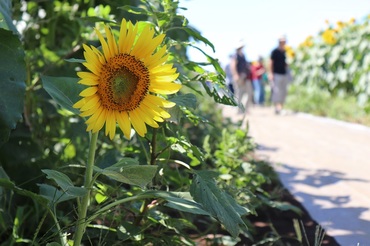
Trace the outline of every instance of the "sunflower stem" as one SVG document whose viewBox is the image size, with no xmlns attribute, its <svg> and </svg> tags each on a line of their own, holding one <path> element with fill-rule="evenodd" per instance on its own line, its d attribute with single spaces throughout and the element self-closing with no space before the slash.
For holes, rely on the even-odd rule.
<svg viewBox="0 0 370 246">
<path fill-rule="evenodd" d="M 93 184 L 92 180 L 94 163 L 95 158 L 95 154 L 97 142 L 99 131 L 92 134 L 90 141 L 89 151 L 88 156 L 88 160 L 86 166 L 84 186 L 87 191 L 86 195 L 82 197 L 82 201 L 78 207 L 78 214 L 77 227 L 74 240 L 74 246 L 80 246 L 83 234 L 85 233 L 86 225 L 87 227 L 88 222 L 86 217 L 90 199 L 90 196 Z"/>
<path fill-rule="evenodd" d="M 151 154 L 150 165 L 154 165 L 156 160 L 156 143 L 157 129 L 154 128 L 153 130 L 151 144 Z"/>
</svg>

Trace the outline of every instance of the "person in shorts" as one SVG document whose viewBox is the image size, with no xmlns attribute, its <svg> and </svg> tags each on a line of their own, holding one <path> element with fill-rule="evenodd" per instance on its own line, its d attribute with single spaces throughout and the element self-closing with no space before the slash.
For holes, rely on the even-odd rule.
<svg viewBox="0 0 370 246">
<path fill-rule="evenodd" d="M 287 94 L 287 88 L 290 81 L 288 71 L 288 66 L 286 62 L 286 58 L 285 51 L 286 40 L 285 36 L 281 36 L 278 40 L 278 46 L 271 52 L 270 61 L 270 68 L 269 79 L 271 83 L 272 92 L 271 99 L 275 109 L 275 114 L 281 114 L 283 109 Z"/>
</svg>

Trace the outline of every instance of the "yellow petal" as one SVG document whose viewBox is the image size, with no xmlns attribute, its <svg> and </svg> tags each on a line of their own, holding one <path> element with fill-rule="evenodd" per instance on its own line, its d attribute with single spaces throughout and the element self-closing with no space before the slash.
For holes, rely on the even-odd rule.
<svg viewBox="0 0 370 246">
<path fill-rule="evenodd" d="M 80 82 L 77 83 L 89 86 L 98 85 L 99 83 L 100 82 L 96 79 L 85 78 L 78 81 Z"/>
<path fill-rule="evenodd" d="M 164 65 L 158 66 L 156 67 L 151 69 L 151 74 L 157 75 L 161 75 L 159 74 L 162 73 L 166 72 L 166 74 L 169 73 L 175 73 L 176 69 L 177 68 L 173 68 L 173 64 L 162 64 Z"/>
<path fill-rule="evenodd" d="M 82 106 L 80 110 L 83 111 L 85 111 L 93 107 L 94 107 L 98 108 L 96 107 L 100 106 L 100 102 L 99 104 L 100 98 L 98 96 L 94 95 L 95 96 L 86 98 L 85 105 Z"/>
<path fill-rule="evenodd" d="M 132 47 L 134 43 L 135 39 L 137 35 L 138 25 L 134 25 L 130 22 L 128 22 L 127 34 L 125 42 L 119 45 L 121 45 L 121 53 L 130 53 Z"/>
<path fill-rule="evenodd" d="M 129 113 L 130 120 L 136 132 L 143 138 L 147 131 L 145 124 L 142 119 L 139 118 L 135 110 L 131 111 Z"/>
<path fill-rule="evenodd" d="M 120 54 L 121 53 L 126 53 L 123 50 L 123 46 L 126 41 L 127 33 L 127 23 L 125 19 L 123 18 L 121 22 L 120 32 L 118 44 Z"/>
<path fill-rule="evenodd" d="M 170 108 L 176 105 L 176 103 L 168 101 L 160 97 L 149 94 L 147 95 L 148 99 L 149 100 L 153 101 L 155 104 L 165 108 Z"/>
<path fill-rule="evenodd" d="M 86 117 L 91 115 L 95 113 L 99 110 L 101 109 L 99 109 L 94 107 L 90 109 L 85 111 L 80 114 L 81 117 Z"/>
<path fill-rule="evenodd" d="M 115 111 L 116 118 L 119 126 L 122 131 L 127 139 L 130 139 L 131 135 L 131 125 L 127 112 L 121 112 Z"/>
<path fill-rule="evenodd" d="M 109 60 L 112 56 L 108 45 L 106 41 L 102 35 L 99 31 L 100 30 L 95 29 L 95 31 L 98 37 L 102 47 L 103 53 L 105 57 L 106 61 L 110 61 Z M 108 35 L 107 33 L 106 35 Z"/>
<path fill-rule="evenodd" d="M 91 47 L 94 52 L 97 56 L 98 57 L 101 64 L 105 64 L 106 62 L 104 55 L 95 47 L 91 46 L 93 47 Z"/>
<path fill-rule="evenodd" d="M 171 83 L 151 83 L 149 87 L 149 91 L 156 93 L 163 94 L 172 94 L 177 92 L 181 88 L 181 84 Z"/>
<path fill-rule="evenodd" d="M 107 110 L 106 120 L 105 135 L 108 135 L 109 133 L 109 138 L 112 140 L 114 138 L 116 130 L 116 118 L 114 112 L 115 111 L 109 110 L 109 111 Z"/>
<path fill-rule="evenodd" d="M 83 98 L 81 99 L 73 105 L 74 106 L 72 107 L 77 109 L 82 107 L 86 104 L 86 100 L 87 99 Z"/>
<path fill-rule="evenodd" d="M 159 126 L 156 121 L 153 120 L 152 115 L 150 115 L 146 114 L 144 110 L 141 109 L 141 107 L 139 107 L 134 110 L 136 111 L 139 118 L 143 119 L 145 123 L 154 128 L 158 128 Z"/>
<path fill-rule="evenodd" d="M 111 56 L 114 56 L 118 54 L 118 50 L 116 41 L 115 40 L 114 36 L 110 27 L 106 25 L 105 27 L 106 35 Z"/>
<path fill-rule="evenodd" d="M 94 74 L 90 72 L 77 72 L 77 76 L 81 78 L 82 79 L 89 79 L 94 80 L 100 78 Z"/>
<path fill-rule="evenodd" d="M 151 115 L 152 119 L 158 122 L 162 122 L 165 121 L 161 118 L 159 113 L 150 108 L 144 104 L 141 104 L 140 107 L 142 111 L 149 115 Z"/>
<path fill-rule="evenodd" d="M 93 115 L 88 119 L 87 119 L 85 123 L 89 125 L 88 126 L 87 131 L 89 131 L 93 129 L 94 125 L 95 125 L 97 120 L 101 114 L 104 110 L 104 108 L 103 107 L 99 107 Z"/>
<path fill-rule="evenodd" d="M 92 96 L 98 91 L 98 87 L 96 86 L 91 86 L 93 87 L 89 87 L 83 90 L 79 95 L 83 97 L 88 97 Z"/>
<path fill-rule="evenodd" d="M 148 100 L 143 100 L 141 104 L 146 106 L 154 111 L 159 114 L 160 117 L 165 118 L 170 118 L 170 114 L 161 108 L 156 105 L 150 102 L 152 101 Z"/>
<path fill-rule="evenodd" d="M 177 79 L 179 75 L 178 73 L 173 73 L 175 74 L 171 74 L 159 76 L 151 76 L 152 78 L 150 79 L 156 82 L 171 82 Z"/>
<path fill-rule="evenodd" d="M 99 58 L 93 51 L 90 47 L 84 44 L 83 46 L 85 50 L 84 55 L 86 61 L 93 69 L 94 70 L 98 72 L 100 71 L 100 62 Z"/>
<path fill-rule="evenodd" d="M 103 109 L 101 113 L 97 119 L 94 126 L 92 130 L 92 132 L 96 132 L 100 130 L 101 130 L 104 125 L 104 124 L 106 121 L 107 110 L 105 109 Z"/>
<path fill-rule="evenodd" d="M 163 46 L 154 54 L 150 57 L 146 58 L 143 60 L 146 66 L 150 69 L 154 68 L 159 65 L 163 64 L 164 62 L 159 63 L 158 60 L 159 60 L 164 57 L 165 57 L 165 61 L 167 60 L 168 56 L 167 54 L 166 56 L 167 48 L 166 46 Z"/>
<path fill-rule="evenodd" d="M 144 58 L 143 52 L 149 45 L 149 47 L 152 46 L 152 41 L 151 43 L 154 33 L 155 32 L 151 29 L 150 29 L 149 25 L 146 25 L 141 32 L 131 52 L 129 53 L 132 55 L 140 58 Z"/>
</svg>

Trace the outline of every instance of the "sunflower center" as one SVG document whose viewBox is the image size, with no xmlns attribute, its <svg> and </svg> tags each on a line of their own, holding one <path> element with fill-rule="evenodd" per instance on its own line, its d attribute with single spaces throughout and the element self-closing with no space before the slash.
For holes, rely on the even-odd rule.
<svg viewBox="0 0 370 246">
<path fill-rule="evenodd" d="M 144 63 L 138 60 L 133 56 L 126 54 L 118 54 L 110 59 L 107 63 L 102 66 L 99 84 L 98 87 L 98 94 L 100 95 L 102 104 L 105 108 L 120 111 L 131 111 L 138 107 L 147 94 L 148 93 L 150 81 L 148 68 L 144 64 Z"/>
</svg>

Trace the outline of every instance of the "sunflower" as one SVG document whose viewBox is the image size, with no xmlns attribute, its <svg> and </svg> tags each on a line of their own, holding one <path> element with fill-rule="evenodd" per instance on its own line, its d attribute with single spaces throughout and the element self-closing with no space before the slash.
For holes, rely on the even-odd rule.
<svg viewBox="0 0 370 246">
<path fill-rule="evenodd" d="M 149 25 L 145 25 L 141 32 L 138 32 L 138 23 L 134 24 L 123 19 L 121 23 L 118 42 L 116 40 L 111 29 L 108 25 L 104 25 L 106 40 L 99 31 L 95 30 L 101 44 L 102 52 L 93 46 L 83 45 L 84 51 L 84 56 L 87 61 L 82 64 L 90 71 L 78 72 L 77 76 L 82 79 L 78 83 L 89 86 L 79 94 L 83 98 L 72 106 L 79 109 L 82 117 L 89 117 L 86 121 L 88 131 L 96 132 L 102 129 L 105 123 L 105 132 L 112 140 L 115 135 L 117 123 L 127 139 L 129 139 L 132 126 L 141 137 L 147 133 L 147 125 L 155 128 L 159 127 L 158 123 L 171 116 L 164 108 L 174 107 L 175 103 L 166 100 L 159 94 L 175 94 L 182 86 L 173 81 L 179 76 L 172 64 L 165 64 L 168 58 L 167 47 L 161 44 L 166 35 L 162 34 L 154 36 L 154 31 Z"/>
</svg>

